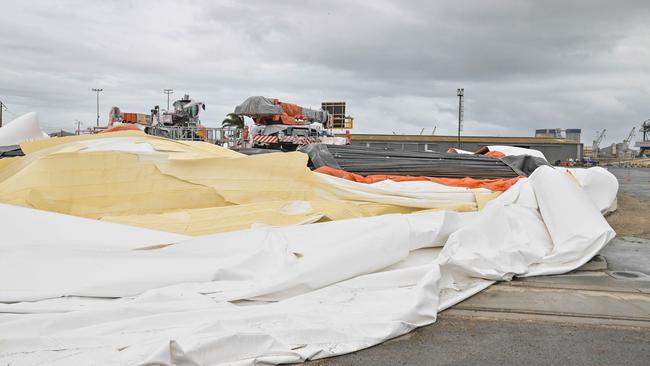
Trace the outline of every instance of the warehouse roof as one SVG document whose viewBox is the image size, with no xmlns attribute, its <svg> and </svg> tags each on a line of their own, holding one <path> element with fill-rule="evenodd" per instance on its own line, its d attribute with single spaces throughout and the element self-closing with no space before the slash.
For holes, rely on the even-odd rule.
<svg viewBox="0 0 650 366">
<path fill-rule="evenodd" d="M 487 143 L 536 144 L 565 144 L 574 145 L 580 143 L 573 140 L 542 137 L 510 137 L 488 136 L 461 136 L 461 142 Z M 376 134 L 351 134 L 351 140 L 360 141 L 383 141 L 406 142 L 457 142 L 458 136 L 425 135 L 398 135 Z"/>
</svg>

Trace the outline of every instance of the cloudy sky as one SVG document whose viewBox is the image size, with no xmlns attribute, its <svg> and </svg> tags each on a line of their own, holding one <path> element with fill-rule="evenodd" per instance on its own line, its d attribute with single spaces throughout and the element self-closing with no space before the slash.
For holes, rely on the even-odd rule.
<svg viewBox="0 0 650 366">
<path fill-rule="evenodd" d="M 113 104 L 125 111 L 148 112 L 154 104 L 166 105 L 163 88 L 173 88 L 178 96 L 185 92 L 208 105 L 202 120 L 207 125 L 218 125 L 226 113 L 250 95 L 263 95 L 316 108 L 323 101 L 347 100 L 349 114 L 355 117 L 355 133 L 419 133 L 423 127 L 428 134 L 437 125 L 436 134 L 455 134 L 457 115 L 456 88 L 465 88 L 466 104 L 464 135 L 532 136 L 536 128 L 583 128 L 583 142 L 590 143 L 597 131 L 607 127 L 606 142 L 624 139 L 631 128 L 650 116 L 650 4 L 647 0 L 633 1 L 457 1 L 337 1 L 199 1 L 39 1 L 23 0 L 3 3 L 0 12 L 0 99 L 8 105 L 5 121 L 25 112 L 38 111 L 45 130 L 75 129 L 75 118 L 89 126 L 95 123 L 95 95 L 90 88 L 104 88 L 99 101 L 102 122 Z"/>
</svg>

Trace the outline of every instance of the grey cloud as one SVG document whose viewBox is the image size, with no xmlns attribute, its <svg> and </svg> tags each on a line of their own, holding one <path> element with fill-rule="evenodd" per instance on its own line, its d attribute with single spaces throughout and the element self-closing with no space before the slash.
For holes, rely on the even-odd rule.
<svg viewBox="0 0 650 366">
<path fill-rule="evenodd" d="M 70 128 L 76 118 L 93 123 L 95 103 L 91 87 L 103 87 L 102 120 L 112 104 L 124 109 L 147 112 L 154 104 L 165 104 L 162 88 L 173 87 L 178 95 L 187 92 L 207 103 L 205 122 L 214 126 L 246 96 L 261 94 L 311 106 L 328 99 L 347 100 L 358 132 L 413 133 L 438 125 L 438 133 L 454 134 L 456 126 L 456 87 L 466 88 L 466 134 L 531 135 L 535 128 L 576 127 L 583 129 L 587 144 L 597 129 L 608 128 L 608 141 L 621 140 L 633 125 L 648 117 L 650 40 L 647 22 L 650 8 L 645 1 L 404 1 L 192 1 L 187 2 L 157 1 L 67 2 L 27 1 L 5 5 L 0 16 L 0 96 L 14 112 L 39 111 L 48 125 Z"/>
</svg>

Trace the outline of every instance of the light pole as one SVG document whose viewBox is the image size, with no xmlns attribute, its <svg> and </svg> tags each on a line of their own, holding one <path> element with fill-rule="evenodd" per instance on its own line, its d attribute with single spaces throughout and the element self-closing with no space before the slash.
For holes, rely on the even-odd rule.
<svg viewBox="0 0 650 366">
<path fill-rule="evenodd" d="M 3 121 L 3 110 L 7 110 L 6 106 L 1 100 L 0 102 L 0 127 L 2 127 Z M 644 135 L 645 137 L 645 134 Z"/>
<path fill-rule="evenodd" d="M 76 135 L 80 135 L 80 125 L 83 123 L 77 119 L 75 119 L 75 122 L 77 126 Z"/>
<path fill-rule="evenodd" d="M 163 91 L 167 96 L 167 111 L 169 111 L 170 105 L 170 94 L 173 94 L 173 89 L 164 89 Z"/>
<path fill-rule="evenodd" d="M 99 117 L 100 119 L 99 110 L 99 93 L 103 91 L 103 89 L 101 88 L 93 88 L 92 91 L 96 92 L 97 96 L 97 120 L 96 124 L 98 128 L 99 126 Z"/>
<path fill-rule="evenodd" d="M 461 132 L 462 128 L 463 112 L 463 104 L 464 92 L 464 88 L 460 88 L 458 89 L 457 90 L 457 95 L 459 98 L 458 119 L 458 149 L 461 149 L 462 145 L 461 144 Z"/>
</svg>

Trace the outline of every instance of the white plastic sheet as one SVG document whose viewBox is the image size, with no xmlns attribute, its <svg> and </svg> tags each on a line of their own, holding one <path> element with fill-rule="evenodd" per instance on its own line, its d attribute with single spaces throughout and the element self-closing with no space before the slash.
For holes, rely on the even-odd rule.
<svg viewBox="0 0 650 366">
<path fill-rule="evenodd" d="M 49 138 L 49 137 L 40 127 L 38 119 L 38 115 L 34 112 L 29 112 L 11 121 L 0 128 L 0 146 L 5 146 L 16 145 L 25 141 Z"/>
<path fill-rule="evenodd" d="M 153 242 L 165 241 L 164 234 L 141 230 L 137 243 L 114 245 L 112 241 L 128 241 L 124 236 L 107 233 L 101 240 L 89 235 L 87 246 L 80 245 L 79 238 L 71 240 L 62 229 L 53 233 L 48 240 L 38 236 L 34 245 L 22 238 L 26 230 L 34 230 L 30 223 L 17 220 L 10 226 L 1 223 L 5 241 L 0 258 L 0 295 L 7 304 L 0 304 L 0 363 L 14 365 L 44 363 L 52 365 L 123 364 L 204 365 L 251 365 L 257 363 L 287 363 L 342 354 L 368 347 L 435 321 L 437 312 L 466 298 L 497 281 L 519 276 L 561 273 L 580 266 L 616 235 L 598 210 L 593 197 L 562 171 L 543 166 L 476 213 L 435 212 L 384 216 L 281 228 L 266 227 L 177 241 L 174 245 L 146 250 L 126 249 L 143 244 L 140 240 L 150 234 Z M 84 228 L 87 220 L 59 220 L 69 232 Z M 603 192 L 611 192 L 616 183 L 614 176 L 596 180 Z M 11 214 L 11 206 L 3 206 L 4 214 Z"/>
<path fill-rule="evenodd" d="M 427 181 L 409 181 L 397 182 L 390 180 L 385 180 L 370 184 L 356 182 L 325 174 L 314 174 L 315 179 L 323 184 L 319 185 L 319 196 L 326 198 L 354 200 L 361 200 L 380 203 L 401 205 L 406 207 L 431 208 L 441 207 L 439 205 L 461 203 L 476 204 L 475 193 L 490 193 L 491 191 L 483 188 L 471 189 L 464 187 L 454 187 Z"/>
<path fill-rule="evenodd" d="M 502 153 L 507 156 L 514 155 L 528 155 L 537 157 L 547 160 L 543 153 L 538 150 L 518 147 L 514 146 L 495 145 L 493 146 L 487 146 L 490 151 L 497 151 Z"/>
</svg>

